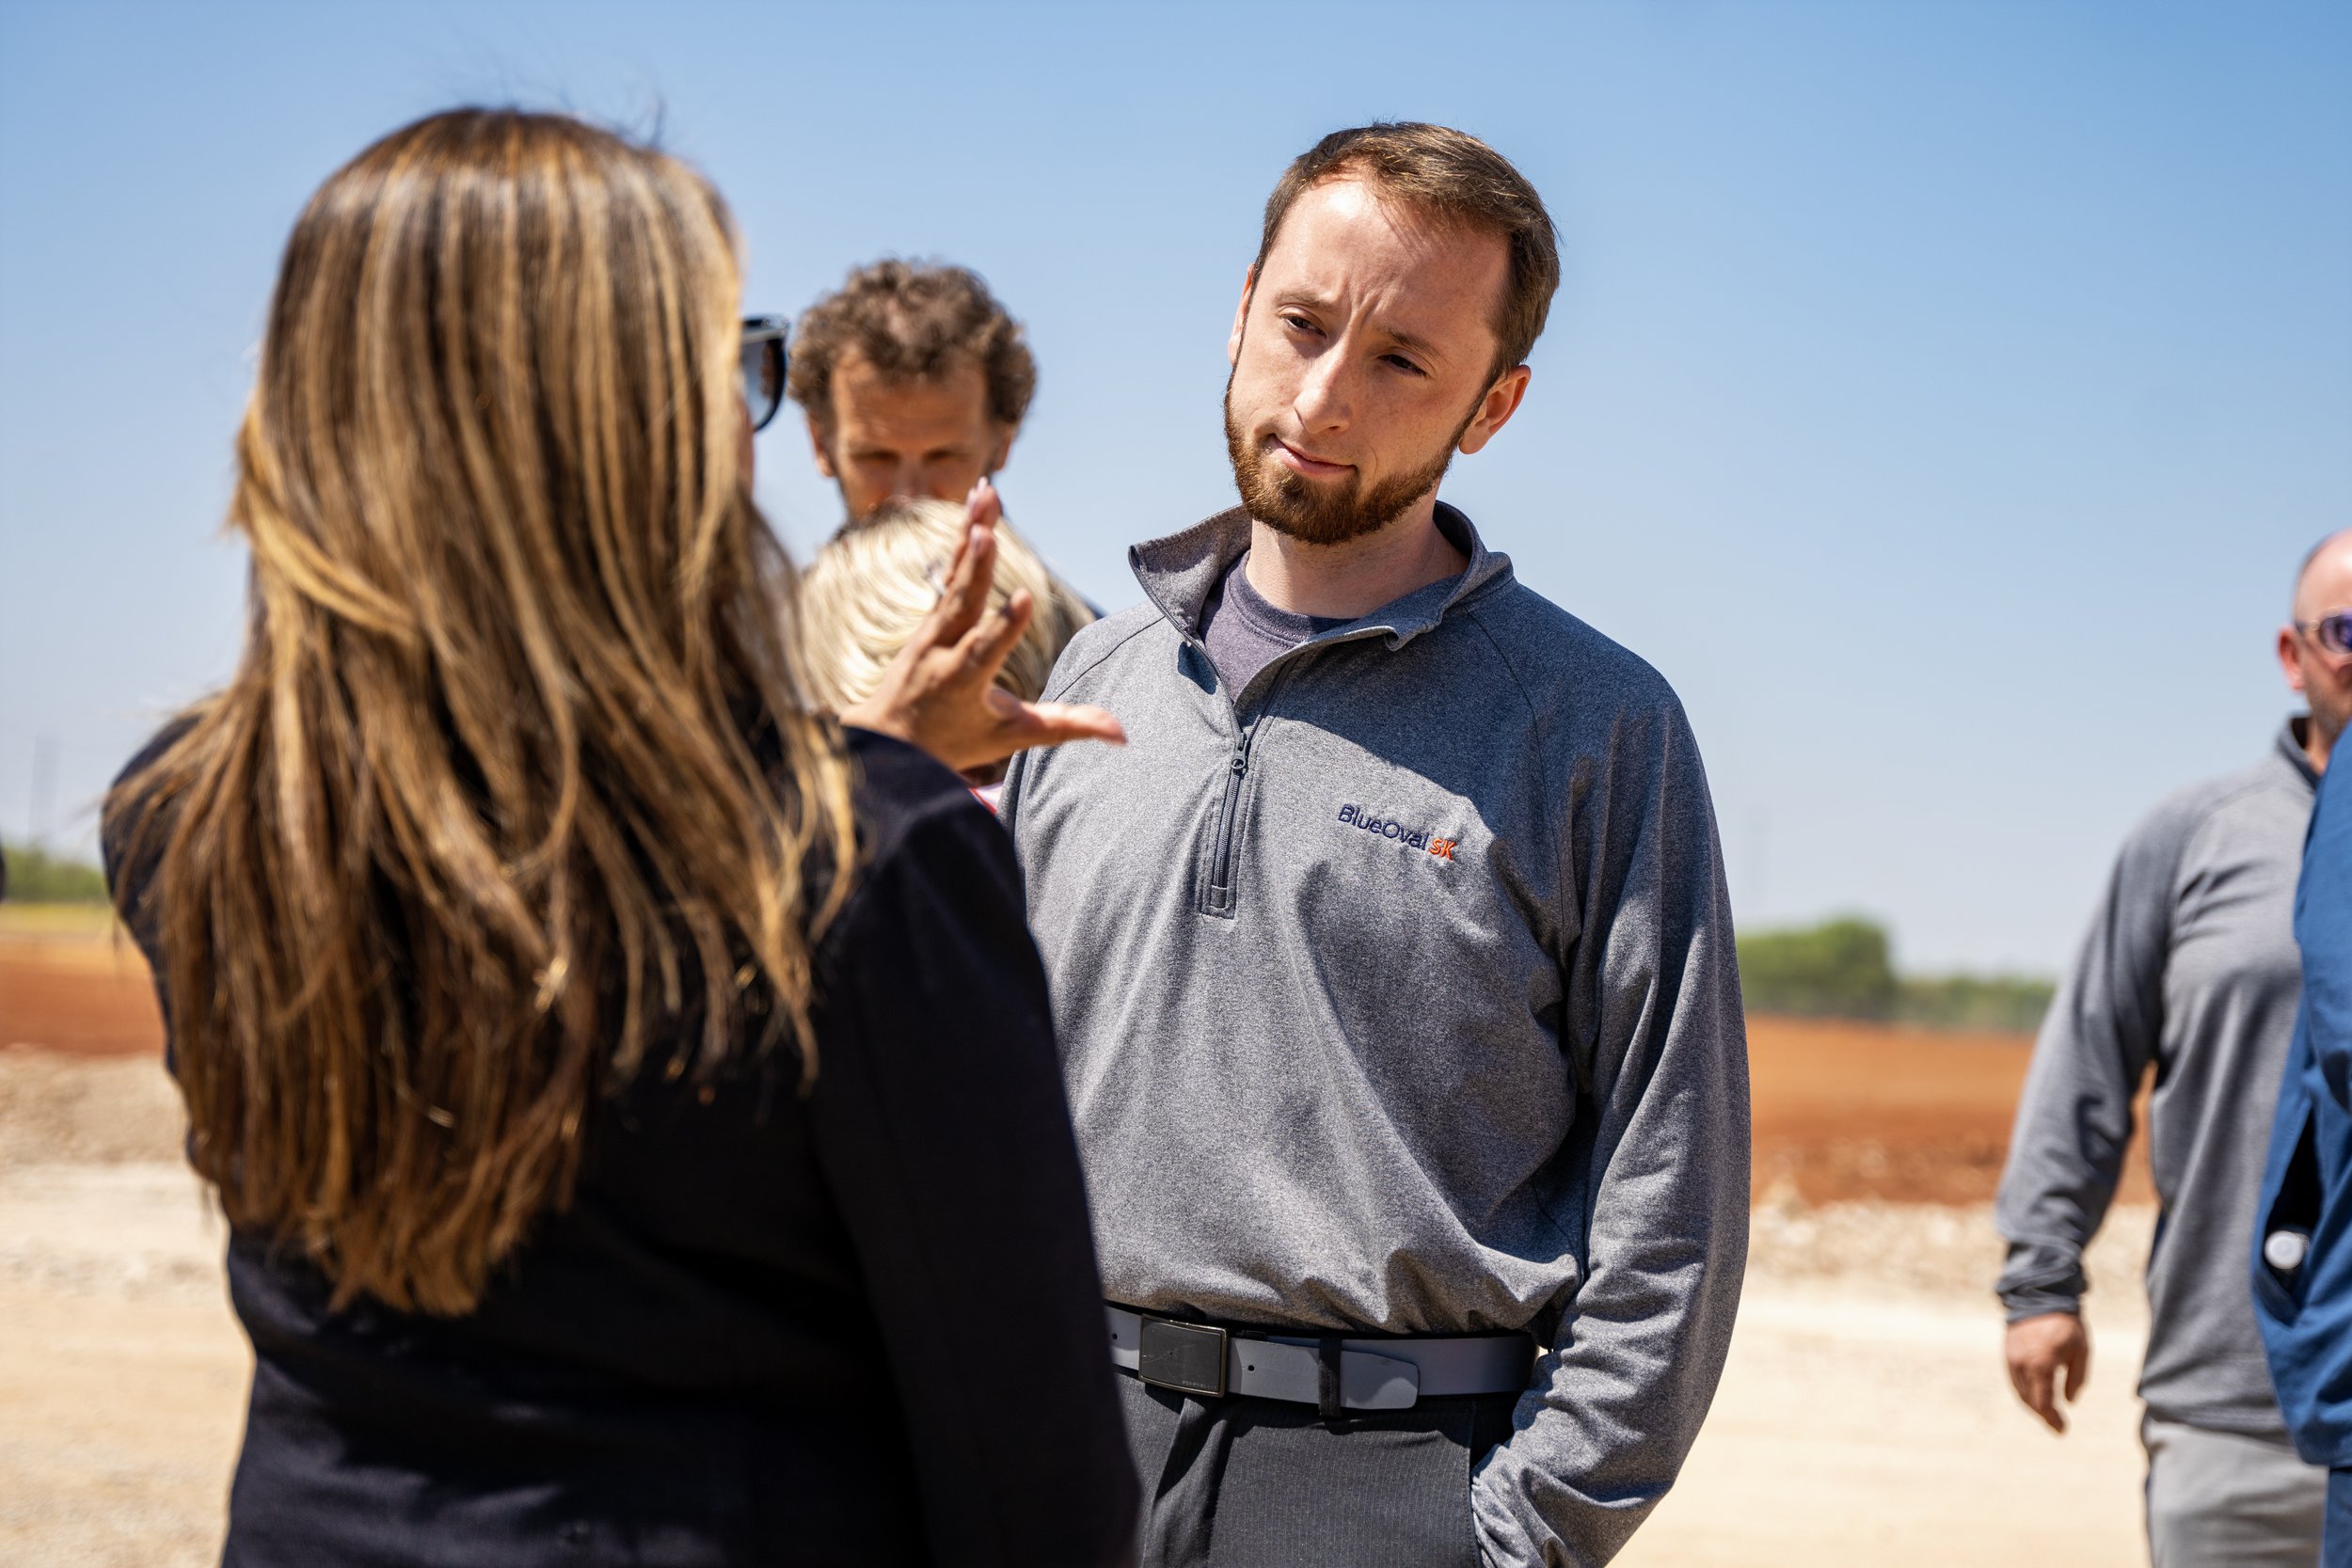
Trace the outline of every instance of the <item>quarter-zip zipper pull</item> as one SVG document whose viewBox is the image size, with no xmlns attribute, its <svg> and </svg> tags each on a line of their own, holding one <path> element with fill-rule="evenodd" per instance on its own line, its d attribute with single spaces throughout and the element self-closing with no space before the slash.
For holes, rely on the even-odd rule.
<svg viewBox="0 0 2352 1568">
<path fill-rule="evenodd" d="M 1234 710 L 1236 728 L 1221 808 L 1216 815 L 1209 868 L 1196 907 L 1201 914 L 1230 918 L 1233 911 L 1234 860 L 1238 850 L 1238 820 L 1256 730 L 1263 716 L 1262 711 L 1244 721 L 1237 705 Z M 1260 704 L 1269 703 L 1275 690 L 1280 688 L 1288 671 L 1277 672 Z"/>
</svg>

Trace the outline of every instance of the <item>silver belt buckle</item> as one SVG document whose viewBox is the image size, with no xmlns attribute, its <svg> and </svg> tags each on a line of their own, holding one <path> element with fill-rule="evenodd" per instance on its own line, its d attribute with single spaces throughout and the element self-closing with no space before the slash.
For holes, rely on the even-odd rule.
<svg viewBox="0 0 2352 1568">
<path fill-rule="evenodd" d="M 1227 1394 L 1228 1332 L 1221 1327 L 1180 1323 L 1146 1316 L 1141 1318 L 1136 1374 L 1143 1383 L 1205 1398 L 1219 1398 Z"/>
</svg>

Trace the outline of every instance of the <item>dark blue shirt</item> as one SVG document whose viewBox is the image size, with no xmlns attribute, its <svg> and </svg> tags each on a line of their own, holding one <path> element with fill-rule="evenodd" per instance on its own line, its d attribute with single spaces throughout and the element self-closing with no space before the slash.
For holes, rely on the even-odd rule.
<svg viewBox="0 0 2352 1568">
<path fill-rule="evenodd" d="M 2323 776 L 2305 851 L 2294 918 L 2304 974 L 2301 1006 L 2270 1141 L 2256 1228 L 2252 1264 L 2254 1305 L 2280 1408 L 2298 1452 L 2309 1462 L 2333 1467 L 2352 1465 L 2352 757 Z M 2308 1236 L 2310 1247 L 2298 1266 L 2284 1269 L 2264 1256 L 2264 1239 L 2284 1232 Z"/>
</svg>

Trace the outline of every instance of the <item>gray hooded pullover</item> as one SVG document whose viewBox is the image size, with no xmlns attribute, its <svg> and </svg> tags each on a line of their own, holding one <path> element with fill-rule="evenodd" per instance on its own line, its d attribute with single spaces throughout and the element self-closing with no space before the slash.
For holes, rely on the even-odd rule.
<svg viewBox="0 0 2352 1568">
<path fill-rule="evenodd" d="M 2077 1307 L 2085 1287 L 2080 1253 L 2102 1221 L 2121 1174 L 2137 1088 L 2153 1063 L 2155 1076 L 2147 1132 L 2162 1220 L 2147 1269 L 2152 1327 L 2138 1391 L 2155 1416 L 2189 1425 L 2234 1433 L 2283 1435 L 2252 1308 L 2246 1265 L 2272 1119 L 2297 1011 L 2300 968 L 2291 920 L 2316 777 L 2290 725 L 2255 768 L 2182 791 L 2158 806 L 2126 839 L 2079 958 L 2042 1025 L 2020 1105 L 1995 1215 L 2010 1253 L 1996 1288 L 2011 1319 Z"/>
<path fill-rule="evenodd" d="M 1525 1565 L 1605 1563 L 1670 1486 L 1712 1398 L 1731 1335 L 1746 1250 L 1750 1153 L 1745 1042 L 1724 879 L 1702 763 L 1677 699 L 1651 667 L 1519 584 L 1456 511 L 1439 506 L 1438 523 L 1470 559 L 1450 594 L 1418 595 L 1311 638 L 1229 693 L 1197 636 L 1204 599 L 1250 538 L 1240 511 L 1130 552 L 1149 603 L 1089 626 L 1063 654 L 1047 695 L 1105 705 L 1125 724 L 1129 745 L 1029 752 L 1015 761 L 1004 799 L 1048 974 L 1108 1296 L 1143 1308 L 1269 1326 L 1405 1333 L 1531 1330 L 1543 1347 L 1510 1438 L 1475 1473 L 1472 1507 L 1490 1560 Z"/>
</svg>

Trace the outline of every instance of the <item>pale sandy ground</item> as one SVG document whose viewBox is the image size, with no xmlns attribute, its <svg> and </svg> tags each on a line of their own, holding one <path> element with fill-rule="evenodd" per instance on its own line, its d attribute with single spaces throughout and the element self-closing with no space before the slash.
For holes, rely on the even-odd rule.
<svg viewBox="0 0 2352 1568">
<path fill-rule="evenodd" d="M 224 1298 L 219 1258 L 223 1234 L 176 1152 L 178 1105 L 152 1060 L 84 1060 L 0 1049 L 0 1564 L 28 1568 L 176 1568 L 216 1561 L 228 1468 L 237 1442 L 250 1358 Z"/>
<path fill-rule="evenodd" d="M 2122 1212 L 2094 1259 L 2097 1366 L 2076 1432 L 2054 1439 L 2014 1405 L 1997 1369 L 1997 1315 L 1982 1290 L 1998 1252 L 1984 1211 L 1851 1204 L 1806 1210 L 1783 1192 L 1757 1212 L 1756 1261 L 1724 1389 L 1679 1485 L 1619 1561 L 1632 1568 L 1746 1568 L 2058 1563 L 2085 1568 L 2142 1562 L 2132 1376 L 2145 1327 L 2133 1282 L 2149 1230 L 2146 1210 Z M 221 1294 L 218 1227 L 173 1154 L 175 1109 L 153 1064 L 0 1051 L 0 1564 L 172 1568 L 214 1561 L 250 1361 Z"/>
<path fill-rule="evenodd" d="M 2153 1228 L 2153 1208 L 2119 1211 L 2091 1254 L 2093 1371 L 2070 1433 L 2053 1436 L 2016 1403 L 2000 1368 L 1998 1310 L 1983 1291 L 2000 1256 L 1987 1210 L 1907 1209 L 1856 1204 L 1796 1213 L 1769 1208 L 1756 1214 L 1756 1257 L 1723 1386 L 1678 1483 L 1618 1560 L 1626 1568 L 1997 1568 L 2034 1564 L 2121 1568 L 2147 1562 L 2140 1513 L 2139 1405 L 2131 1394 L 2147 1333 L 2144 1297 L 2135 1289 Z"/>
</svg>

